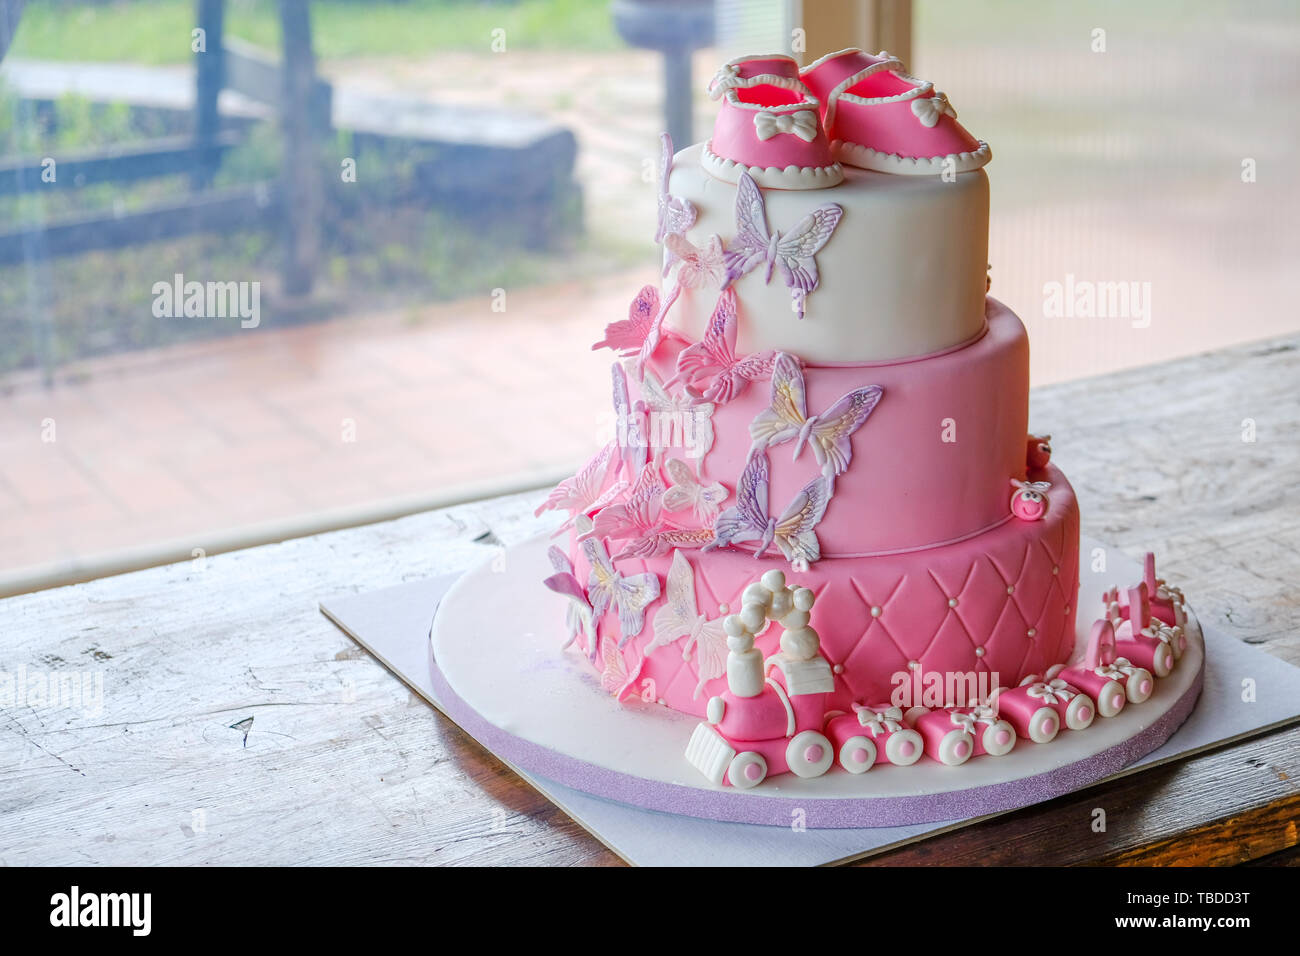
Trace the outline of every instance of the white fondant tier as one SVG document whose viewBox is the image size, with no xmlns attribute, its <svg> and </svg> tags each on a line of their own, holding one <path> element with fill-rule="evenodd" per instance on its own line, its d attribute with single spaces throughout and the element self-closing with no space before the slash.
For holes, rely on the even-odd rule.
<svg viewBox="0 0 1300 956">
<path fill-rule="evenodd" d="M 769 228 L 784 233 L 820 204 L 837 203 L 845 213 L 828 243 L 815 255 L 821 285 L 807 296 L 805 317 L 800 321 L 791 307 L 791 297 L 778 268 L 768 282 L 762 265 L 736 281 L 739 327 L 737 347 L 743 353 L 772 349 L 786 350 L 808 362 L 864 362 L 920 356 L 951 347 L 978 335 L 983 322 L 988 261 L 989 191 L 984 170 L 958 174 L 951 183 L 938 176 L 895 176 L 845 166 L 845 180 L 838 186 L 816 190 L 762 189 Z M 736 234 L 736 185 L 710 175 L 702 166 L 699 143 L 676 154 L 669 182 L 671 195 L 693 203 L 699 216 L 685 238 L 701 249 L 715 233 L 729 249 Z M 718 298 L 716 288 L 685 289 L 666 321 L 693 341 L 701 337 Z"/>
</svg>

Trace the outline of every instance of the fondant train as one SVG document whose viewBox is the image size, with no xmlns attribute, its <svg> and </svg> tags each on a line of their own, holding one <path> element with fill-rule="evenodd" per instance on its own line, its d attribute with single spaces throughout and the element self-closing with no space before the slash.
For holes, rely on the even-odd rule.
<svg viewBox="0 0 1300 956">
<path fill-rule="evenodd" d="M 850 774 L 864 773 L 880 762 L 909 767 L 925 756 L 949 766 L 959 766 L 976 756 L 1001 756 L 1011 752 L 1020 739 L 1049 744 L 1063 728 L 1077 731 L 1087 729 L 1098 715 L 1107 718 L 1151 698 L 1157 678 L 1169 675 L 1187 647 L 1183 593 L 1155 577 L 1153 555 L 1147 554 L 1144 580 L 1122 593 L 1115 588 L 1105 594 L 1105 615 L 1094 623 L 1084 657 L 1078 662 L 1055 665 L 1041 675 L 1027 675 L 1017 687 L 996 687 L 985 700 L 961 706 L 903 708 L 892 703 L 852 704 L 852 712 L 826 709 L 826 701 L 835 688 L 835 669 L 820 653 L 820 637 L 810 623 L 815 597 L 811 589 L 790 586 L 781 570 L 771 570 L 743 591 L 741 612 L 725 617 L 727 691 L 708 700 L 706 720 L 696 725 L 686 749 L 686 759 L 712 782 L 748 790 L 770 776 L 789 772 L 804 778 L 822 776 L 837 764 Z M 779 653 L 764 659 L 754 639 L 774 623 L 782 628 Z"/>
</svg>

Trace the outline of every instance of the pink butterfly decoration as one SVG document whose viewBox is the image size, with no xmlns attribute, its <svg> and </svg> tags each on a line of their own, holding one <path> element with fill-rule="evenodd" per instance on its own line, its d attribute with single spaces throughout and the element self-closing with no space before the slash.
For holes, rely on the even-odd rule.
<svg viewBox="0 0 1300 956">
<path fill-rule="evenodd" d="M 735 291 L 729 288 L 721 293 L 702 340 L 683 349 L 677 356 L 677 374 L 672 381 L 684 380 L 688 388 L 698 396 L 697 400 L 721 404 L 729 402 L 743 393 L 750 383 L 764 379 L 771 375 L 777 352 L 769 350 L 738 358 L 735 351 L 737 328 L 737 306 Z"/>
<path fill-rule="evenodd" d="M 615 453 L 618 447 L 616 442 L 610 442 L 605 446 L 573 476 L 562 481 L 549 493 L 546 499 L 533 513 L 539 517 L 545 510 L 562 509 L 571 511 L 571 517 L 562 525 L 560 530 L 566 530 L 578 513 L 589 513 L 595 508 L 600 506 L 607 482 L 619 459 Z"/>
<path fill-rule="evenodd" d="M 678 262 L 677 283 L 685 288 L 696 289 L 710 287 L 718 289 L 726 279 L 726 265 L 721 238 L 716 234 L 711 236 L 702 250 L 680 235 L 672 233 L 665 237 L 664 242 L 669 254 L 666 258 L 663 275 L 667 276 L 674 262 Z"/>
<path fill-rule="evenodd" d="M 566 614 L 566 623 L 569 629 L 569 637 L 561 649 L 569 647 L 579 635 L 583 635 L 588 656 L 593 662 L 596 658 L 596 640 L 593 610 L 585 592 L 575 575 L 573 565 L 567 555 L 557 547 L 551 546 L 548 550 L 548 557 L 555 573 L 543 580 L 543 584 L 549 589 L 571 599 Z"/>
<path fill-rule="evenodd" d="M 643 467 L 637 481 L 623 501 L 608 505 L 596 514 L 589 535 L 618 541 L 645 535 L 659 529 L 662 498 L 664 488 L 657 474 L 657 469 L 652 465 Z"/>
<path fill-rule="evenodd" d="M 710 525 L 717 516 L 719 507 L 729 494 L 725 486 L 718 482 L 713 482 L 706 485 L 696 478 L 689 466 L 678 458 L 665 461 L 671 485 L 662 495 L 663 507 L 670 512 L 679 512 L 690 509 L 698 521 Z"/>
<path fill-rule="evenodd" d="M 661 134 L 661 153 L 658 206 L 658 225 L 655 237 L 655 243 L 662 243 L 669 234 L 683 235 L 696 223 L 697 211 L 690 201 L 672 196 L 668 188 L 673 162 L 674 151 L 671 138 L 666 132 Z"/>
<path fill-rule="evenodd" d="M 815 528 L 823 517 L 831 496 L 831 481 L 824 475 L 817 476 L 797 494 L 779 518 L 770 517 L 768 500 L 770 465 L 765 451 L 760 451 L 751 458 L 738 482 L 736 505 L 723 511 L 715 525 L 715 539 L 702 550 L 707 551 L 737 542 L 757 541 L 755 557 L 760 559 L 774 542 L 796 570 L 806 570 L 808 565 L 820 558 L 820 547 Z"/>
<path fill-rule="evenodd" d="M 806 443 L 811 447 L 824 476 L 829 479 L 841 474 L 848 468 L 852 455 L 850 438 L 872 413 L 883 395 L 883 388 L 873 385 L 857 389 L 842 396 L 822 415 L 808 416 L 804 378 L 797 359 L 783 352 L 777 354 L 773 369 L 770 407 L 758 414 L 750 424 L 752 443 L 751 456 L 770 446 L 792 440 L 796 442 L 794 456 L 796 460 Z"/>
<path fill-rule="evenodd" d="M 601 655 L 602 663 L 601 686 L 618 701 L 622 701 L 635 684 L 644 665 L 644 655 L 638 652 L 636 663 L 632 668 L 628 666 L 620 644 L 609 640 L 601 641 Z"/>
<path fill-rule="evenodd" d="M 623 357 L 630 357 L 638 353 L 649 336 L 660 311 L 660 300 L 658 288 L 653 285 L 646 285 L 637 294 L 630 306 L 627 320 L 614 321 L 606 326 L 605 338 L 592 346 L 593 351 L 608 347 Z"/>
<path fill-rule="evenodd" d="M 726 286 L 761 265 L 766 265 L 765 283 L 770 283 L 774 268 L 779 266 L 786 285 L 791 290 L 792 306 L 801 320 L 804 316 L 806 296 L 819 286 L 819 275 L 815 256 L 828 242 L 843 215 L 843 208 L 833 202 L 819 206 L 784 233 L 769 230 L 763 196 L 751 177 L 747 172 L 741 174 L 738 184 L 736 207 L 737 233 L 730 249 L 724 253 L 727 269 Z"/>
</svg>

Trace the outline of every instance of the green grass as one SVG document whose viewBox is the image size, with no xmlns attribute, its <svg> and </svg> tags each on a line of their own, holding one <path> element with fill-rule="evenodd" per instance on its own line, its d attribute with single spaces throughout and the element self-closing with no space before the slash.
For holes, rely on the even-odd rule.
<svg viewBox="0 0 1300 956">
<path fill-rule="evenodd" d="M 366 2 L 359 0 L 315 0 L 311 4 L 314 46 L 319 59 L 399 55 L 420 56 L 441 51 L 490 51 L 494 29 L 504 29 L 506 49 L 611 50 L 623 46 L 614 29 L 607 0 L 417 0 Z M 194 0 L 127 0 L 105 3 L 48 0 L 26 5 L 10 52 L 19 57 L 84 61 L 120 61 L 154 65 L 186 63 L 191 59 L 191 31 L 194 27 Z M 279 25 L 274 0 L 226 0 L 226 33 L 271 48 L 279 47 Z"/>
</svg>

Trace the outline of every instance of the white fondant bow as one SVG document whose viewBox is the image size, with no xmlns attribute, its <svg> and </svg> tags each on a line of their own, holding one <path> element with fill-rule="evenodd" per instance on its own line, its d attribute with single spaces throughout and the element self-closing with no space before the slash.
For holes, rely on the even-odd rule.
<svg viewBox="0 0 1300 956">
<path fill-rule="evenodd" d="M 874 738 L 887 732 L 892 733 L 901 729 L 903 716 L 900 708 L 893 706 L 876 711 L 864 706 L 855 704 L 854 706 L 860 725 L 868 729 Z"/>
<path fill-rule="evenodd" d="M 1099 666 L 1093 669 L 1095 674 L 1103 678 L 1122 682 L 1134 675 L 1139 668 L 1126 658 L 1118 657 L 1112 663 Z"/>
<path fill-rule="evenodd" d="M 957 114 L 944 93 L 936 92 L 932 97 L 918 97 L 912 100 L 911 107 L 913 113 L 920 121 L 922 125 L 928 128 L 933 128 L 944 114 L 956 118 Z"/>
<path fill-rule="evenodd" d="M 971 708 L 966 712 L 952 712 L 950 718 L 953 725 L 958 727 L 964 732 L 973 736 L 977 736 L 976 724 L 994 724 L 998 719 L 996 711 L 990 706 L 980 705 Z"/>
<path fill-rule="evenodd" d="M 1147 628 L 1142 629 L 1141 633 L 1146 636 L 1154 638 L 1166 644 L 1172 645 L 1173 641 L 1182 635 L 1182 628 L 1177 626 L 1171 627 L 1154 618 Z"/>
<path fill-rule="evenodd" d="M 739 73 L 739 67 L 735 64 L 724 64 L 715 74 L 708 86 L 707 91 L 711 99 L 720 99 L 726 90 L 738 85 Z"/>
<path fill-rule="evenodd" d="M 1055 678 L 1048 682 L 1038 682 L 1030 686 L 1027 692 L 1029 696 L 1042 699 L 1045 703 L 1052 704 L 1059 703 L 1066 703 L 1077 694 L 1062 678 Z"/>
<path fill-rule="evenodd" d="M 780 134 L 792 133 L 806 142 L 810 142 L 816 137 L 818 130 L 818 120 L 816 112 L 809 110 L 800 110 L 793 113 L 774 114 L 766 111 L 758 112 L 754 118 L 756 133 L 761 142 Z"/>
</svg>

